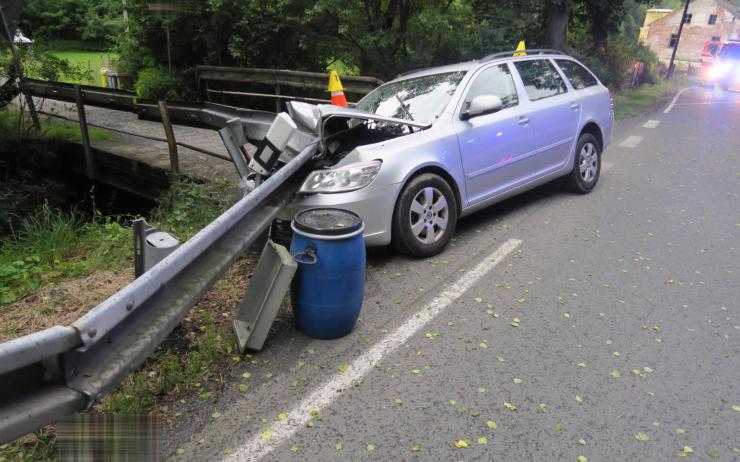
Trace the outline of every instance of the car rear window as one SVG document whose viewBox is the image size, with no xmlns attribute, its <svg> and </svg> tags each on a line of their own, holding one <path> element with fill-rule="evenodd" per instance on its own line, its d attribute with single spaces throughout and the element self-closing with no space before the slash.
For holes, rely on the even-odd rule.
<svg viewBox="0 0 740 462">
<path fill-rule="evenodd" d="M 567 88 L 564 82 L 554 67 L 549 60 L 531 60 L 515 62 L 515 65 L 522 79 L 530 101 L 535 101 L 565 93 L 567 92 Z"/>
<path fill-rule="evenodd" d="M 598 83 L 597 79 L 583 66 L 573 61 L 567 60 L 556 60 L 556 62 L 570 82 L 574 89 L 578 90 L 597 85 Z"/>
</svg>

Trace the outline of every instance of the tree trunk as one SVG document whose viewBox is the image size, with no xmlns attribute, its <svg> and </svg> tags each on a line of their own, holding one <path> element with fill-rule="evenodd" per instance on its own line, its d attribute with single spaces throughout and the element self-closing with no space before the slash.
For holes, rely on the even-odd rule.
<svg viewBox="0 0 740 462">
<path fill-rule="evenodd" d="M 567 42 L 567 36 L 566 38 L 569 15 L 567 4 L 551 4 L 548 6 L 547 17 L 547 40 L 549 48 L 558 49 L 563 49 Z"/>
</svg>

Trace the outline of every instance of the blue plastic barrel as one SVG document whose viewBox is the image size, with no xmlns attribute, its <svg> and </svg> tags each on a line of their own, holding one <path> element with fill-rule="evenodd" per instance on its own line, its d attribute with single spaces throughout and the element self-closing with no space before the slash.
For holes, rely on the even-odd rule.
<svg viewBox="0 0 740 462">
<path fill-rule="evenodd" d="M 359 216 L 349 211 L 323 208 L 303 211 L 296 216 L 291 225 L 293 232 L 290 249 L 299 266 L 291 286 L 291 301 L 298 329 L 310 337 L 322 339 L 332 339 L 347 335 L 354 329 L 362 307 L 364 292 L 366 257 L 363 235 L 364 225 Z"/>
</svg>

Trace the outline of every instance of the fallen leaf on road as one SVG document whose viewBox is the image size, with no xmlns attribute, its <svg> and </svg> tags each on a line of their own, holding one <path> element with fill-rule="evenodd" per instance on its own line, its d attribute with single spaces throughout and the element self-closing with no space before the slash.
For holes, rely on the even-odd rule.
<svg viewBox="0 0 740 462">
<path fill-rule="evenodd" d="M 335 443 L 335 449 L 338 451 L 342 450 L 343 446 L 341 441 L 339 441 Z"/>
<path fill-rule="evenodd" d="M 615 351 L 612 353 L 615 357 L 619 357 L 620 355 L 621 354 L 617 351 Z"/>
<path fill-rule="evenodd" d="M 250 378 L 252 374 L 249 372 L 244 372 L 242 375 L 243 378 L 248 379 Z"/>
<path fill-rule="evenodd" d="M 580 462 L 588 462 L 588 458 L 582 455 L 580 455 L 577 457 L 577 461 Z"/>
<path fill-rule="evenodd" d="M 619 371 L 615 370 L 610 373 L 610 374 L 614 379 L 619 378 L 621 377 L 621 373 Z"/>
<path fill-rule="evenodd" d="M 367 449 L 367 451 L 371 452 L 375 450 L 375 445 L 370 443 L 368 443 L 366 447 Z"/>
<path fill-rule="evenodd" d="M 459 449 L 462 448 L 468 448 L 470 444 L 471 441 L 468 439 L 459 439 L 454 442 L 454 446 Z"/>
<path fill-rule="evenodd" d="M 581 403 L 583 402 L 583 398 L 582 400 L 581 396 L 577 395 L 575 397 L 576 402 Z"/>
<path fill-rule="evenodd" d="M 546 413 L 547 411 L 547 405 L 544 403 L 540 403 L 538 406 L 538 411 L 542 413 Z"/>
<path fill-rule="evenodd" d="M 290 449 L 291 452 L 295 452 L 294 453 L 299 451 L 299 448 L 296 446 L 292 446 Z"/>
<path fill-rule="evenodd" d="M 478 296 L 474 298 L 475 301 L 479 303 L 481 303 L 483 301 L 482 297 Z"/>
<path fill-rule="evenodd" d="M 487 437 L 483 436 L 479 437 L 478 438 L 478 444 L 480 445 L 484 445 L 488 443 Z"/>
<path fill-rule="evenodd" d="M 482 387 L 478 387 L 477 391 L 480 393 L 484 393 L 486 392 L 486 388 Z"/>
<path fill-rule="evenodd" d="M 514 405 L 508 402 L 504 402 L 503 405 L 508 409 L 512 411 L 516 411 L 517 407 Z"/>
<path fill-rule="evenodd" d="M 491 429 L 497 429 L 497 424 L 495 421 L 489 420 L 486 423 L 488 428 Z"/>
<path fill-rule="evenodd" d="M 262 439 L 267 440 L 269 440 L 270 439 L 272 434 L 272 430 L 268 429 L 269 430 L 265 430 L 262 434 Z"/>
<path fill-rule="evenodd" d="M 397 398 L 394 400 L 395 404 L 400 405 L 404 404 L 402 403 L 404 402 L 400 399 Z"/>
<path fill-rule="evenodd" d="M 740 405 L 732 405 L 731 408 L 733 411 L 740 412 Z"/>
<path fill-rule="evenodd" d="M 642 432 L 637 432 L 639 433 L 635 434 L 635 438 L 639 441 L 647 441 L 651 438 L 649 436 Z"/>
<path fill-rule="evenodd" d="M 523 381 L 522 379 L 518 378 L 513 378 L 513 383 L 517 384 L 521 384 Z"/>
<path fill-rule="evenodd" d="M 653 369 L 649 367 L 645 366 L 643 369 L 644 372 L 648 373 L 652 373 L 653 371 Z"/>
<path fill-rule="evenodd" d="M 338 370 L 342 373 L 346 373 L 348 370 L 348 366 L 345 364 L 341 364 L 338 366 Z"/>
<path fill-rule="evenodd" d="M 277 419 L 282 421 L 283 420 L 287 419 L 288 415 L 287 413 L 279 413 L 277 417 Z"/>
<path fill-rule="evenodd" d="M 587 366 L 585 362 L 580 362 L 582 363 L 578 363 L 577 366 L 582 368 L 586 368 Z"/>
<path fill-rule="evenodd" d="M 420 452 L 421 450 L 421 444 L 417 443 L 413 445 L 411 449 L 414 452 Z"/>
<path fill-rule="evenodd" d="M 681 428 L 677 428 L 676 431 L 677 435 L 682 436 L 686 435 L 685 434 L 685 430 Z"/>
<path fill-rule="evenodd" d="M 479 347 L 485 349 L 487 348 L 487 343 L 485 342 L 481 342 L 480 344 L 479 342 Z"/>
<path fill-rule="evenodd" d="M 215 421 L 215 419 L 219 419 L 221 417 L 221 413 L 218 411 L 214 411 L 211 416 Z"/>
<path fill-rule="evenodd" d="M 569 312 L 563 312 L 562 315 L 566 318 L 570 318 L 571 316 Z"/>
</svg>

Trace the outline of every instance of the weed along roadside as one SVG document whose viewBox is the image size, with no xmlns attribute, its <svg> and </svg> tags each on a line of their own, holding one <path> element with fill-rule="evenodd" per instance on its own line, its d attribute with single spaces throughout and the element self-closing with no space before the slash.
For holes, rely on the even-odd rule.
<svg viewBox="0 0 740 462">
<path fill-rule="evenodd" d="M 0 342 L 58 325 L 68 325 L 133 280 L 131 220 L 139 214 L 161 229 L 166 229 L 183 241 L 187 240 L 231 205 L 235 199 L 233 185 L 227 182 L 195 183 L 185 180 L 175 182 L 148 208 L 142 208 L 142 199 L 130 197 L 120 191 L 103 192 L 98 188 L 96 197 L 84 188 L 75 195 L 65 184 L 51 178 L 43 179 L 27 170 L 5 172 L 13 181 L 3 182 L 3 221 L 0 257 Z M 248 251 L 208 293 L 146 363 L 103 401 L 95 406 L 95 412 L 123 414 L 151 413 L 166 421 L 175 418 L 175 406 L 180 400 L 201 399 L 217 390 L 229 365 L 242 359 L 235 353 L 235 342 L 231 326 L 236 307 L 249 281 L 254 265 L 254 254 Z M 11 443 L 0 445 L 0 460 L 56 460 L 54 427 L 50 426 Z"/>
</svg>

